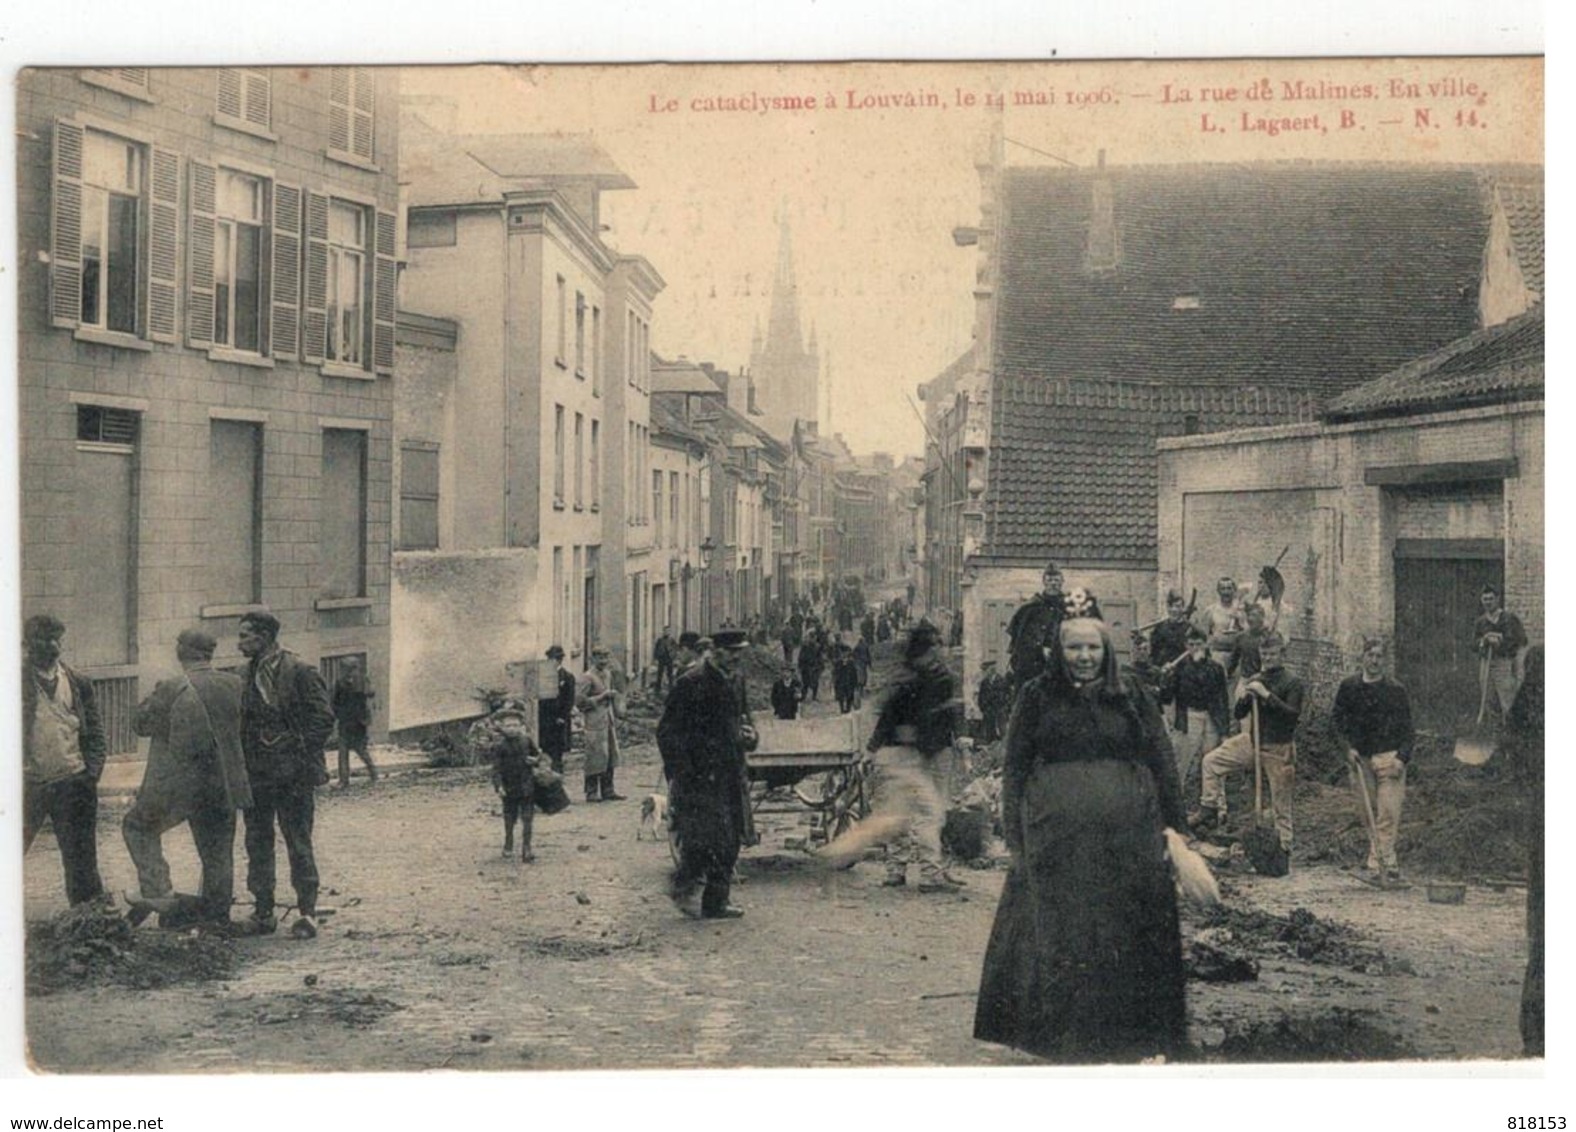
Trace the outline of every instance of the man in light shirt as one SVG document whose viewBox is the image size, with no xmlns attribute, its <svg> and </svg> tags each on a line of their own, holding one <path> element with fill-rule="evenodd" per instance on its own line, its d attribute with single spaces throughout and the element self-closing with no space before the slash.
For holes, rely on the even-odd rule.
<svg viewBox="0 0 1576 1132">
<path fill-rule="evenodd" d="M 52 824 L 61 854 L 68 902 L 74 906 L 103 895 L 96 848 L 97 786 L 107 753 L 91 682 L 59 661 L 65 625 L 51 614 L 30 616 L 24 624 L 23 718 L 24 854 L 47 819 Z"/>
</svg>

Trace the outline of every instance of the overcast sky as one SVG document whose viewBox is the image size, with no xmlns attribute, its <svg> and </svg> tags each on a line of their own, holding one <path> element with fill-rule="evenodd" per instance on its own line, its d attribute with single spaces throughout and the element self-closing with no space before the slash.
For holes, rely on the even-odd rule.
<svg viewBox="0 0 1576 1132">
<path fill-rule="evenodd" d="M 972 339 L 976 253 L 953 245 L 953 227 L 979 222 L 979 183 L 973 159 L 990 124 L 985 92 L 1004 92 L 1008 163 L 1093 165 L 1101 148 L 1112 165 L 1158 162 L 1297 159 L 1516 162 L 1541 160 L 1542 74 L 1535 60 L 1498 65 L 1480 60 L 1325 61 L 1212 63 L 866 64 L 819 65 L 409 68 L 402 77 L 403 93 L 453 97 L 461 131 L 590 133 L 639 188 L 603 194 L 604 239 L 619 252 L 646 256 L 666 280 L 652 329 L 655 350 L 736 369 L 747 363 L 752 331 L 767 323 L 782 212 L 789 218 L 804 331 L 815 326 L 830 376 L 823 390 L 823 414 L 856 452 L 920 453 L 923 431 L 906 397 L 965 350 Z M 813 97 L 817 109 L 756 108 L 750 99 Z M 879 108 L 880 99 L 911 96 L 918 105 Z M 1340 110 L 1352 110 L 1356 124 L 1341 129 Z M 1301 82 L 1303 97 L 1289 98 L 1287 84 Z"/>
</svg>

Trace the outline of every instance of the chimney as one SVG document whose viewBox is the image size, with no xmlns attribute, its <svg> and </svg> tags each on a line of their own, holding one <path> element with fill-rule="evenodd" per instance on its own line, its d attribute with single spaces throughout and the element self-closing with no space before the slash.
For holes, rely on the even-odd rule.
<svg viewBox="0 0 1576 1132">
<path fill-rule="evenodd" d="M 1120 257 L 1120 240 L 1114 210 L 1114 194 L 1112 182 L 1106 173 L 1104 148 L 1097 150 L 1096 175 L 1092 182 L 1090 211 L 1085 260 L 1085 270 L 1092 272 L 1108 272 L 1118 268 Z"/>
</svg>

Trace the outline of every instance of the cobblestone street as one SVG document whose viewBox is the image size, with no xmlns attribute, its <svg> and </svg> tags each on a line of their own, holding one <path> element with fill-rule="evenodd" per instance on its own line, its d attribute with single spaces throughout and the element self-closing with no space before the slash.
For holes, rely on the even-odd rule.
<svg viewBox="0 0 1576 1132">
<path fill-rule="evenodd" d="M 620 780 L 628 802 L 574 806 L 562 815 L 537 818 L 534 864 L 502 859 L 499 807 L 482 770 L 409 770 L 321 796 L 317 825 L 326 917 L 318 941 L 300 944 L 284 935 L 236 942 L 246 961 L 233 981 L 145 991 L 95 987 L 32 998 L 27 1007 L 32 1058 L 44 1070 L 83 1072 L 629 1068 L 1025 1065 L 1031 1058 L 971 1040 L 974 989 L 1003 873 L 965 870 L 968 886 L 958 897 L 881 889 L 881 868 L 871 862 L 826 879 L 785 841 L 806 835 L 803 816 L 763 818 L 763 842 L 742 857 L 736 901 L 748 911 L 743 920 L 716 924 L 684 920 L 661 893 L 670 861 L 665 843 L 637 839 L 641 797 L 657 778 L 654 747 L 634 747 Z M 1347 1007 L 1375 1011 L 1420 1057 L 1513 1057 L 1518 1050 L 1515 1017 L 1523 950 L 1519 892 L 1475 891 L 1469 908 L 1429 906 L 1420 892 L 1376 895 L 1333 868 L 1309 868 L 1282 882 L 1237 878 L 1232 903 L 1283 914 L 1299 904 L 1371 934 L 1391 956 L 1404 956 L 1416 974 L 1371 974 L 1287 961 L 1265 965 L 1258 981 L 1234 985 L 1191 984 L 1194 1041 L 1214 1045 L 1230 1027 Z M 63 906 L 58 857 L 47 835 L 26 858 L 27 916 L 36 920 Z M 125 798 L 105 804 L 100 850 L 107 884 L 118 891 L 135 883 L 116 828 Z M 189 886 L 196 863 L 185 832 L 166 837 L 176 879 Z"/>
<path fill-rule="evenodd" d="M 537 818 L 533 865 L 500 858 L 499 806 L 482 771 L 415 772 L 321 797 L 317 823 L 324 907 L 334 909 L 316 943 L 300 944 L 285 936 L 237 942 L 251 960 L 233 983 L 145 992 L 94 990 L 44 997 L 29 1004 L 32 1056 L 45 1069 L 131 1072 L 256 1069 L 582 1068 L 1025 1063 L 1028 1059 L 971 1041 L 972 996 L 1001 873 L 971 872 L 965 897 L 939 897 L 879 890 L 880 868 L 866 864 L 824 884 L 802 853 L 781 850 L 785 837 L 805 835 L 789 818 L 773 818 L 761 846 L 745 854 L 735 899 L 749 912 L 743 920 L 715 925 L 683 919 L 662 894 L 670 857 L 665 843 L 638 840 L 639 802 L 657 775 L 654 747 L 637 747 L 620 780 L 629 802 L 574 806 L 560 816 Z M 26 860 L 29 919 L 61 906 L 58 859 L 46 838 Z M 107 819 L 100 838 L 106 883 L 117 891 L 135 884 L 128 862 Z M 184 830 L 165 838 L 177 880 L 193 875 L 196 863 Z"/>
</svg>

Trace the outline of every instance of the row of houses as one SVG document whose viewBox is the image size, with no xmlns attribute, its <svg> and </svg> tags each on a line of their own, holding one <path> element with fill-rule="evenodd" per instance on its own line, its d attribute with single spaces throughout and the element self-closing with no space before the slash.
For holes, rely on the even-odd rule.
<svg viewBox="0 0 1576 1132">
<path fill-rule="evenodd" d="M 31 69 L 18 81 L 22 594 L 23 615 L 49 610 L 68 624 L 67 655 L 99 685 L 115 752 L 135 750 L 129 711 L 153 680 L 173 669 L 175 634 L 199 623 L 221 640 L 220 665 L 238 666 L 238 618 L 261 604 L 282 618 L 286 642 L 333 678 L 346 658 L 358 657 L 383 693 L 375 731 L 410 734 L 479 712 L 478 689 L 532 690 L 547 646 L 561 643 L 577 668 L 602 644 L 630 671 L 641 670 L 660 631 L 749 624 L 848 571 L 884 578 L 904 560 L 891 546 L 869 563 L 839 494 L 866 471 L 810 418 L 791 416 L 770 432 L 752 394 L 753 376 L 654 354 L 651 331 L 664 281 L 657 266 L 604 240 L 600 196 L 636 186 L 593 142 L 575 137 L 459 135 L 431 101 L 401 102 L 396 68 Z M 910 515 L 914 501 L 880 468 L 864 494 Z"/>
<path fill-rule="evenodd" d="M 1125 651 L 1129 630 L 1160 618 L 1169 588 L 1209 601 L 1222 574 L 1253 584 L 1263 566 L 1277 564 L 1289 584 L 1278 624 L 1322 688 L 1352 663 L 1365 633 L 1395 638 L 1399 672 L 1418 694 L 1426 720 L 1442 727 L 1477 704 L 1472 628 L 1480 587 L 1497 584 L 1536 640 L 1543 632 L 1543 197 L 1541 168 L 1293 163 L 1107 167 L 1102 154 L 1087 168 L 1007 168 L 999 132 L 979 157 L 982 217 L 953 236 L 978 256 L 973 346 L 922 388 L 931 440 L 925 472 L 922 583 L 932 604 L 965 611 L 965 677 L 972 686 L 984 660 L 1006 661 L 1006 624 L 1053 558 L 1073 583 L 1094 590 Z"/>
</svg>

